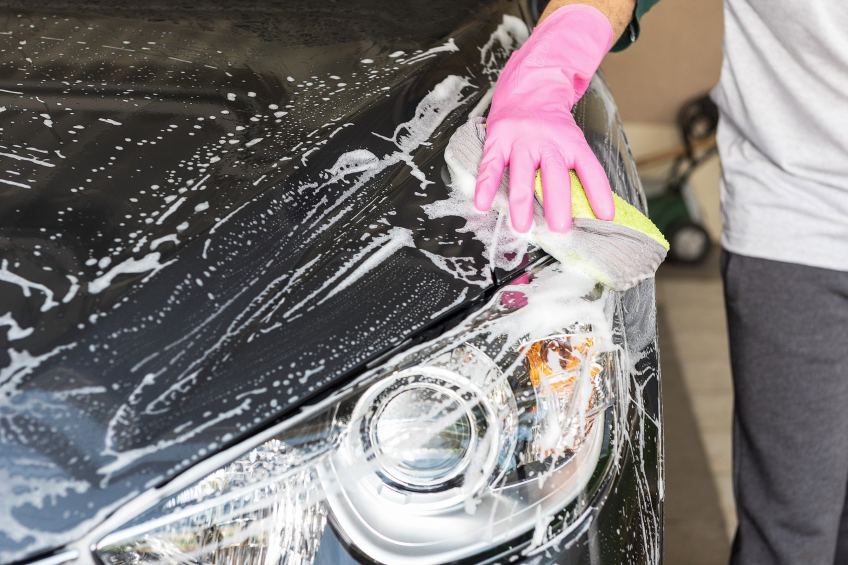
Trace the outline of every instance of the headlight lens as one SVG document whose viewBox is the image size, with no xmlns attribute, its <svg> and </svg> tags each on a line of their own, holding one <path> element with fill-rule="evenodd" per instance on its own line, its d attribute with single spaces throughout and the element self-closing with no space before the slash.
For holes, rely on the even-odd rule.
<svg viewBox="0 0 848 565">
<path fill-rule="evenodd" d="M 389 399 L 381 399 L 384 403 L 370 424 L 363 422 L 363 431 L 370 447 L 365 448 L 373 451 L 388 480 L 403 486 L 411 491 L 435 489 L 452 479 L 467 466 L 478 440 L 477 420 L 472 411 L 466 408 L 464 401 L 449 388 L 411 381 L 406 383 L 399 383 Z M 412 440 L 420 437 L 426 438 L 418 444 Z M 438 429 L 436 433 L 429 435 L 431 429 Z"/>
<path fill-rule="evenodd" d="M 312 563 L 320 550 L 322 537 L 330 526 L 361 553 L 377 561 L 435 563 L 470 557 L 542 526 L 543 534 L 556 514 L 560 530 L 577 521 L 592 501 L 586 485 L 606 472 L 599 463 L 602 448 L 609 450 L 615 409 L 612 400 L 621 381 L 619 350 L 614 341 L 615 296 L 576 273 L 564 273 L 558 265 L 546 268 L 499 292 L 487 306 L 445 335 L 397 357 L 306 417 L 189 487 L 167 497 L 99 542 L 96 553 L 107 563 L 186 562 L 197 563 Z"/>
</svg>

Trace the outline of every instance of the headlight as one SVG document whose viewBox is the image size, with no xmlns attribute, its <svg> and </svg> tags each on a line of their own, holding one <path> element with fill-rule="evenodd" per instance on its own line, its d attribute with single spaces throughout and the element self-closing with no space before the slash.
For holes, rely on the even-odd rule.
<svg viewBox="0 0 848 565">
<path fill-rule="evenodd" d="M 199 563 L 312 563 L 320 553 L 322 538 L 330 528 L 358 553 L 380 562 L 434 563 L 466 558 L 535 531 L 534 541 L 566 531 L 585 515 L 610 466 L 610 452 L 616 409 L 613 400 L 621 384 L 619 349 L 613 341 L 616 296 L 578 274 L 547 267 L 500 291 L 487 306 L 444 335 L 396 357 L 274 437 L 180 492 L 164 499 L 101 541 L 95 550 L 106 563 L 184 562 Z"/>
</svg>

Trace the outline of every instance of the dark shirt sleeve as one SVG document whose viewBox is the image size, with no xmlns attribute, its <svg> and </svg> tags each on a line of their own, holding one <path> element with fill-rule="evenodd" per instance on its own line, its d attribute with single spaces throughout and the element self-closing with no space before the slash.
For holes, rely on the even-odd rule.
<svg viewBox="0 0 848 565">
<path fill-rule="evenodd" d="M 636 0 L 633 16 L 630 23 L 627 27 L 622 35 L 614 45 L 611 51 L 619 51 L 626 48 L 638 38 L 640 30 L 640 18 L 659 0 Z"/>
</svg>

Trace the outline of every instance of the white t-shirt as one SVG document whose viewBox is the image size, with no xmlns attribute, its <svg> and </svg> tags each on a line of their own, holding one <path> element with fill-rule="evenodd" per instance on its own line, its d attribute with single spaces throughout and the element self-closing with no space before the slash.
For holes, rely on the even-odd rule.
<svg viewBox="0 0 848 565">
<path fill-rule="evenodd" d="M 848 271 L 848 0 L 725 0 L 725 34 L 722 76 L 712 95 L 721 110 L 718 138 L 722 167 L 722 187 L 723 247 L 738 254 L 839 270 Z"/>
</svg>

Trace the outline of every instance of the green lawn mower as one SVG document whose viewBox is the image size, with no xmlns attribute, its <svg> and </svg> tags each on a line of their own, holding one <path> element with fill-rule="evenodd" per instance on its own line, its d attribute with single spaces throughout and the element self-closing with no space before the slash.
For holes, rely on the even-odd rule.
<svg viewBox="0 0 848 565">
<path fill-rule="evenodd" d="M 712 243 L 709 235 L 704 226 L 699 206 L 692 194 L 689 184 L 690 176 L 698 167 L 717 153 L 715 135 L 718 122 L 718 109 L 707 94 L 685 103 L 678 112 L 677 123 L 682 142 L 681 147 L 638 161 L 639 166 L 673 160 L 667 177 L 659 181 L 643 179 L 648 203 L 649 217 L 663 233 L 670 244 L 669 259 L 680 263 L 697 264 L 703 261 L 709 253 Z"/>
</svg>

